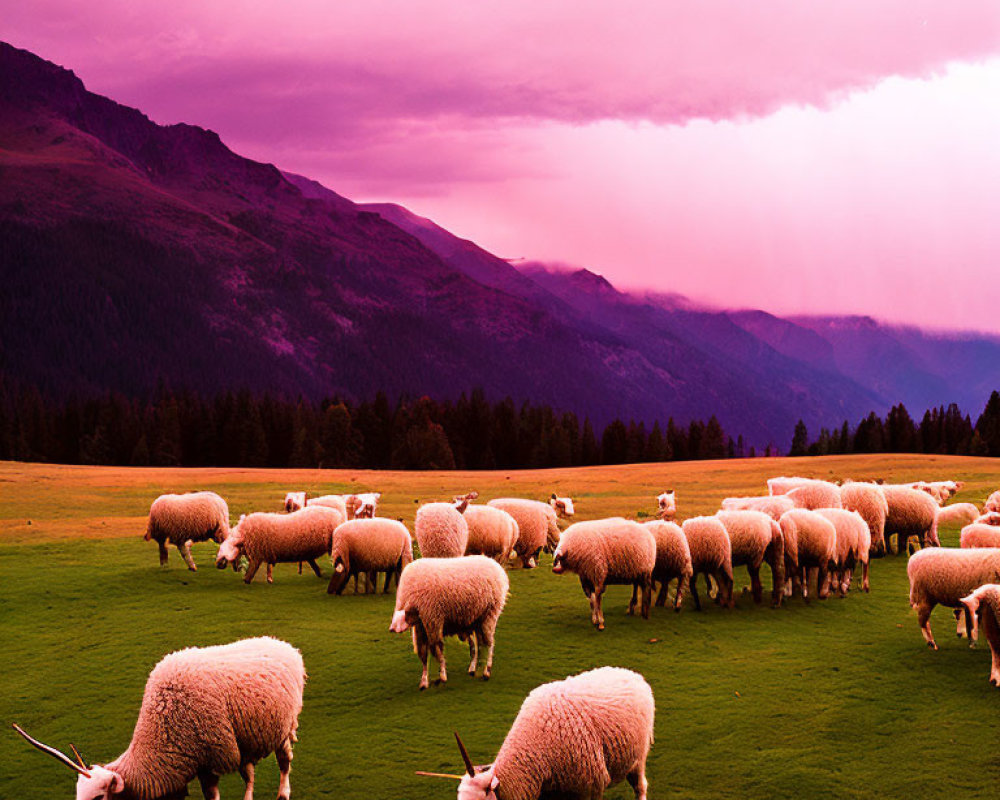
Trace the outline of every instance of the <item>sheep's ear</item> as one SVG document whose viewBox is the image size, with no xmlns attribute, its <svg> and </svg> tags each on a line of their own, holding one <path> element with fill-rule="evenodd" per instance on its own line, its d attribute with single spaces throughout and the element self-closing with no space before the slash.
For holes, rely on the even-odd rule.
<svg viewBox="0 0 1000 800">
<path fill-rule="evenodd" d="M 557 498 L 556 494 L 554 492 L 550 495 L 550 499 L 552 500 L 556 500 Z"/>
<path fill-rule="evenodd" d="M 124 791 L 125 787 L 124 779 L 118 773 L 112 772 L 113 778 L 109 790 L 109 794 L 118 794 Z"/>
<path fill-rule="evenodd" d="M 490 790 L 495 792 L 500 782 L 498 777 L 494 774 L 492 777 L 490 784 Z"/>
</svg>

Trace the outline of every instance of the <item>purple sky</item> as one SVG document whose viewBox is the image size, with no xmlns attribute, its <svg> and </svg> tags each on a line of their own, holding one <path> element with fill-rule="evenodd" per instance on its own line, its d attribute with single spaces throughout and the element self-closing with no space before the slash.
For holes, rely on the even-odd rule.
<svg viewBox="0 0 1000 800">
<path fill-rule="evenodd" d="M 190 122 L 214 129 L 238 152 L 311 177 L 354 199 L 396 201 L 501 255 L 583 264 L 622 286 L 680 292 L 715 304 L 757 307 L 779 312 L 860 313 L 931 326 L 1000 331 L 993 288 L 1000 275 L 1000 3 L 915 0 L 811 2 L 780 0 L 763 5 L 742 0 L 683 2 L 384 2 L 145 2 L 34 0 L 6 9 L 2 38 L 76 71 L 90 89 L 138 107 L 160 123 Z"/>
</svg>

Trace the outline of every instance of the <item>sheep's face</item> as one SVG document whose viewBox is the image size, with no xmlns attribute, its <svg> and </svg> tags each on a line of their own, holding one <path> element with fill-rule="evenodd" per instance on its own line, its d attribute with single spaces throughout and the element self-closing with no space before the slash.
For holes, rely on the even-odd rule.
<svg viewBox="0 0 1000 800">
<path fill-rule="evenodd" d="M 560 545 L 556 550 L 553 556 L 552 572 L 556 574 L 561 574 L 565 571 L 570 568 L 566 554 Z"/>
<path fill-rule="evenodd" d="M 473 777 L 467 774 L 463 776 L 458 788 L 457 800 L 486 800 L 496 797 L 496 790 L 500 782 L 492 768 L 476 773 Z"/>
<path fill-rule="evenodd" d="M 670 518 L 674 516 L 676 512 L 676 506 L 675 491 L 672 489 L 661 494 L 657 497 L 659 512 L 662 518 Z"/>
<path fill-rule="evenodd" d="M 403 633 L 418 622 L 418 613 L 413 609 L 399 609 L 394 612 L 390 626 L 390 632 L 397 633 Z"/>
<path fill-rule="evenodd" d="M 76 790 L 76 800 L 111 800 L 113 795 L 121 793 L 124 789 L 124 781 L 120 775 L 103 767 L 95 765 L 89 768 L 89 776 L 82 775 L 78 778 Z"/>
<path fill-rule="evenodd" d="M 243 539 L 237 528 L 230 535 L 220 546 L 217 554 L 216 565 L 218 569 L 224 569 L 227 565 L 232 564 L 234 571 L 237 570 L 237 565 L 243 550 Z"/>
<path fill-rule="evenodd" d="M 550 497 L 549 504 L 557 513 L 561 517 L 565 518 L 573 516 L 575 512 L 572 499 L 568 497 L 557 497 L 554 492 Z"/>
</svg>

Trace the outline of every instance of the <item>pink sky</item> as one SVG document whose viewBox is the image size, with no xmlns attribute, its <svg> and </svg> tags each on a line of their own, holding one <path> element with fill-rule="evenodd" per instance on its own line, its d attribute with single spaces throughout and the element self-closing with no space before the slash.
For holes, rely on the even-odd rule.
<svg viewBox="0 0 1000 800">
<path fill-rule="evenodd" d="M 160 123 L 189 122 L 214 129 L 238 152 L 309 176 L 354 199 L 396 201 L 501 255 L 587 265 L 621 286 L 676 291 L 721 305 L 757 307 L 778 312 L 859 313 L 938 327 L 1000 330 L 993 290 L 1000 268 L 1000 9 L 996 2 L 865 1 L 752 3 L 741 0 L 702 2 L 372 2 L 149 2 L 34 0 L 6 9 L 2 38 L 76 71 L 90 89 L 139 108 Z"/>
</svg>

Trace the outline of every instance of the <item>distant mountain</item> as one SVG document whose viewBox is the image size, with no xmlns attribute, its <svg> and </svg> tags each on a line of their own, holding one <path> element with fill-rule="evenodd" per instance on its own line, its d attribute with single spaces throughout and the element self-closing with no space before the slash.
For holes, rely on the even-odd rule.
<svg viewBox="0 0 1000 800">
<path fill-rule="evenodd" d="M 743 433 L 751 443 L 787 445 L 798 417 L 815 429 L 915 398 L 951 396 L 975 412 L 998 382 L 997 341 L 983 337 L 960 341 L 876 326 L 860 333 L 844 320 L 780 319 L 761 312 L 727 312 L 700 308 L 678 295 L 628 294 L 589 270 L 558 270 L 528 262 L 517 267 L 396 204 L 359 205 L 314 181 L 238 156 L 215 133 L 190 125 L 157 126 L 140 112 L 88 92 L 75 74 L 0 42 L 0 373 L 58 395 L 115 391 L 140 396 L 162 383 L 208 393 L 239 387 L 313 397 L 339 393 L 358 400 L 382 391 L 451 398 L 480 385 L 491 398 L 529 399 L 606 422 L 614 417 L 687 421 L 717 415 L 728 433 Z"/>
</svg>

